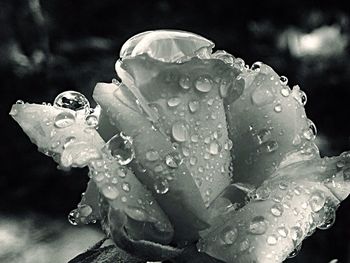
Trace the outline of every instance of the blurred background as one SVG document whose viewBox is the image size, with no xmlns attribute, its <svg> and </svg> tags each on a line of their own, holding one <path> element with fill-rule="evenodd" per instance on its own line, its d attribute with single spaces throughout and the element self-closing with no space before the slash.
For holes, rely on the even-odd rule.
<svg viewBox="0 0 350 263">
<path fill-rule="evenodd" d="M 56 169 L 56 164 L 38 151 L 8 114 L 11 106 L 18 99 L 33 103 L 52 102 L 56 95 L 65 90 L 75 90 L 85 94 L 90 101 L 95 83 L 102 81 L 109 82 L 115 77 L 114 64 L 118 57 L 121 46 L 130 37 L 140 32 L 155 29 L 178 29 L 195 32 L 214 41 L 217 49 L 223 49 L 237 57 L 241 57 L 250 65 L 256 61 L 262 61 L 274 68 L 277 73 L 288 77 L 290 87 L 297 84 L 309 95 L 306 107 L 309 118 L 315 122 L 318 130 L 317 142 L 323 155 L 337 155 L 350 148 L 350 50 L 349 46 L 350 30 L 350 11 L 345 1 L 303 1 L 299 0 L 269 1 L 180 1 L 160 0 L 156 1 L 80 0 L 0 0 L 0 86 L 3 93 L 0 109 L 2 127 L 1 136 L 3 144 L 0 153 L 3 164 L 0 168 L 0 262 L 50 263 L 62 263 L 82 252 L 103 236 L 96 226 L 82 228 L 71 226 L 67 220 L 67 214 L 78 204 L 87 182 L 87 169 L 64 172 Z M 307 262 L 327 263 L 334 259 L 340 262 L 350 262 L 350 198 L 337 210 L 337 219 L 333 227 L 326 231 L 318 231 L 303 242 L 303 248 L 295 258 L 287 260 L 288 263 Z"/>
</svg>

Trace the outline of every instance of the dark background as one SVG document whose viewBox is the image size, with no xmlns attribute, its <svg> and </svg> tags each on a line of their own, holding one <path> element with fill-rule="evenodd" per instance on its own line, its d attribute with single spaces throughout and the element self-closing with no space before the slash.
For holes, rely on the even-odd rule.
<svg viewBox="0 0 350 263">
<path fill-rule="evenodd" d="M 335 1 L 224 1 L 162 1 L 72 0 L 0 0 L 0 87 L 2 92 L 0 108 L 2 146 L 0 151 L 2 164 L 0 171 L 0 262 L 64 262 L 52 257 L 42 261 L 18 261 L 30 243 L 38 245 L 51 244 L 71 257 L 74 253 L 57 242 L 66 230 L 72 231 L 65 217 L 79 201 L 87 180 L 86 170 L 59 171 L 52 160 L 38 152 L 19 127 L 8 115 L 11 105 L 18 99 L 34 103 L 52 102 L 57 94 L 66 90 L 80 91 L 90 99 L 95 83 L 102 81 L 109 82 L 115 77 L 114 64 L 118 57 L 121 46 L 130 36 L 143 31 L 155 29 L 178 29 L 195 32 L 214 41 L 217 49 L 223 49 L 237 57 L 241 57 L 250 65 L 256 61 L 262 61 L 274 68 L 278 74 L 288 76 L 290 86 L 298 84 L 308 95 L 306 109 L 309 118 L 315 122 L 318 130 L 318 142 L 322 155 L 337 155 L 350 148 L 350 123 L 349 119 L 350 83 L 350 57 L 348 39 L 350 35 L 350 11 L 345 5 Z M 318 231 L 303 242 L 303 247 L 299 255 L 287 262 L 328 262 L 334 258 L 342 262 L 350 262 L 350 200 L 346 200 L 338 210 L 335 225 L 328 231 Z M 7 243 L 6 235 L 17 237 L 17 243 Z M 18 247 L 18 240 L 28 238 L 23 246 Z M 88 247 L 90 239 L 86 238 L 82 250 Z M 100 234 L 94 233 L 92 240 L 98 240 Z M 77 236 L 72 238 L 72 243 L 77 242 Z M 15 227 L 12 234 L 10 225 Z M 7 248 L 1 247 L 6 242 Z"/>
</svg>

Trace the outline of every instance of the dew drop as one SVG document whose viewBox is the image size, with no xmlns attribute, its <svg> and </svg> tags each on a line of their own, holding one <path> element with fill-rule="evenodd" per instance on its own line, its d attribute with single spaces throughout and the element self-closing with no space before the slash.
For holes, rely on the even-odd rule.
<svg viewBox="0 0 350 263">
<path fill-rule="evenodd" d="M 296 257 L 301 249 L 302 243 L 301 243 L 297 245 L 294 249 L 288 256 L 287 258 L 292 258 Z"/>
<path fill-rule="evenodd" d="M 193 156 L 193 157 L 190 158 L 190 161 L 189 161 L 192 166 L 196 165 L 197 161 L 197 158 Z"/>
<path fill-rule="evenodd" d="M 111 154 L 112 157 L 117 160 L 117 162 L 121 165 L 126 165 L 130 163 L 134 158 L 135 154 L 132 143 L 132 141 L 131 137 L 125 135 L 121 132 L 121 133 L 117 134 L 110 139 L 105 145 L 103 149 L 105 151 Z"/>
<path fill-rule="evenodd" d="M 238 236 L 238 232 L 237 228 L 233 227 L 227 227 L 222 231 L 220 239 L 224 245 L 232 245 L 236 240 Z"/>
<path fill-rule="evenodd" d="M 183 160 L 180 154 L 176 152 L 172 152 L 165 157 L 165 162 L 167 166 L 174 169 L 179 167 L 182 164 Z"/>
<path fill-rule="evenodd" d="M 219 144 L 215 141 L 214 141 L 210 143 L 209 148 L 209 152 L 213 155 L 217 155 L 219 153 L 220 149 L 220 148 Z"/>
<path fill-rule="evenodd" d="M 175 140 L 179 142 L 183 142 L 187 140 L 188 136 L 188 130 L 185 123 L 180 121 L 173 124 L 172 129 L 172 135 Z"/>
<path fill-rule="evenodd" d="M 263 63 L 259 61 L 258 61 L 254 63 L 253 63 L 251 67 L 251 71 L 252 70 L 256 72 L 260 72 L 260 69 Z"/>
<path fill-rule="evenodd" d="M 257 235 L 260 235 L 265 233 L 267 228 L 266 221 L 265 223 L 265 218 L 262 216 L 257 216 L 253 218 L 249 225 L 249 229 L 250 233 Z"/>
<path fill-rule="evenodd" d="M 54 124 L 57 128 L 66 128 L 70 126 L 75 123 L 75 118 L 73 114 L 69 112 L 61 112 L 55 117 Z"/>
<path fill-rule="evenodd" d="M 174 107 L 178 106 L 181 102 L 181 99 L 177 97 L 173 97 L 175 98 L 170 98 L 167 102 L 168 106 L 170 107 Z"/>
<path fill-rule="evenodd" d="M 278 143 L 275 141 L 269 141 L 263 144 L 264 148 L 265 146 L 266 152 L 270 153 L 276 151 L 278 148 Z"/>
<path fill-rule="evenodd" d="M 319 211 L 324 207 L 325 203 L 325 194 L 321 191 L 314 191 L 311 195 L 309 199 L 309 203 L 311 208 L 314 213 L 315 211 L 315 213 Z"/>
<path fill-rule="evenodd" d="M 102 190 L 102 194 L 107 198 L 111 200 L 112 200 L 116 199 L 119 195 L 119 191 L 113 186 L 106 185 L 104 186 L 103 186 Z"/>
<path fill-rule="evenodd" d="M 305 106 L 307 102 L 307 96 L 305 92 L 301 90 L 299 90 L 299 92 L 300 100 L 301 104 Z"/>
<path fill-rule="evenodd" d="M 59 107 L 66 108 L 70 109 L 74 111 L 83 111 L 85 115 L 89 114 L 90 110 L 90 106 L 89 102 L 86 98 L 85 96 L 78 92 L 74 91 L 65 91 L 60 94 L 55 98 L 54 102 L 54 106 Z"/>
<path fill-rule="evenodd" d="M 148 221 L 149 216 L 147 215 L 146 211 L 140 208 L 136 207 L 135 207 L 128 206 L 124 208 L 124 212 L 131 218 L 137 221 L 141 221 L 143 222 Z"/>
<path fill-rule="evenodd" d="M 184 89 L 187 90 L 189 89 L 191 85 L 191 81 L 189 77 L 187 76 L 182 76 L 179 81 L 179 85 Z"/>
<path fill-rule="evenodd" d="M 318 228 L 322 230 L 326 230 L 330 228 L 335 222 L 336 216 L 335 209 L 334 209 L 331 207 L 330 206 L 326 212 L 324 221 L 322 225 L 318 226 Z"/>
<path fill-rule="evenodd" d="M 232 149 L 233 145 L 232 141 L 229 139 L 225 142 L 224 147 L 224 149 L 228 151 L 230 151 Z"/>
<path fill-rule="evenodd" d="M 270 210 L 273 216 L 274 215 L 275 217 L 279 217 L 282 216 L 284 210 L 282 205 L 280 204 L 274 204 L 271 208 L 271 210 Z"/>
<path fill-rule="evenodd" d="M 129 183 L 125 182 L 122 184 L 122 188 L 125 192 L 129 192 L 130 191 L 130 187 Z"/>
<path fill-rule="evenodd" d="M 200 76 L 196 81 L 195 83 L 195 87 L 198 91 L 203 92 L 205 93 L 210 91 L 212 88 L 212 81 L 210 77 L 208 76 Z"/>
<path fill-rule="evenodd" d="M 149 150 L 151 151 L 146 152 L 146 159 L 149 161 L 153 161 L 151 162 L 158 160 L 160 156 L 159 155 L 158 151 L 154 150 Z"/>
<path fill-rule="evenodd" d="M 83 205 L 79 206 L 79 215 L 83 217 L 89 217 L 87 216 L 91 215 L 92 211 L 93 211 L 91 207 L 92 206 L 86 205 Z"/>
<path fill-rule="evenodd" d="M 87 116 L 85 120 L 86 120 L 86 122 L 89 127 L 96 128 L 98 125 L 98 120 L 97 116 L 96 116 L 92 114 L 91 114 Z"/>
<path fill-rule="evenodd" d="M 126 176 L 126 172 L 124 168 L 121 168 L 117 170 L 117 175 L 122 178 L 125 178 Z"/>
<path fill-rule="evenodd" d="M 288 234 L 288 230 L 283 226 L 279 227 L 277 229 L 278 234 L 284 238 L 286 238 Z"/>
<path fill-rule="evenodd" d="M 68 220 L 70 224 L 76 226 L 74 225 L 78 225 L 77 219 L 78 213 L 77 209 L 75 209 L 71 211 L 68 215 Z"/>
<path fill-rule="evenodd" d="M 292 239 L 295 244 L 298 243 L 299 243 L 299 240 L 300 242 L 303 234 L 303 233 L 301 228 L 297 226 L 295 226 L 290 229 L 290 235 Z"/>
<path fill-rule="evenodd" d="M 283 85 L 287 85 L 288 83 L 288 78 L 284 76 L 281 76 L 280 79 L 280 83 Z"/>
<path fill-rule="evenodd" d="M 20 105 L 24 104 L 24 101 L 22 100 L 17 100 L 16 103 L 18 105 Z"/>
<path fill-rule="evenodd" d="M 195 113 L 199 108 L 199 104 L 200 106 L 199 102 L 194 100 L 195 101 L 190 101 L 188 104 L 189 110 L 193 113 Z"/>
<path fill-rule="evenodd" d="M 199 138 L 197 134 L 193 134 L 191 137 L 191 141 L 195 143 L 197 143 L 199 140 Z"/>
<path fill-rule="evenodd" d="M 282 105 L 279 103 L 275 105 L 274 110 L 276 113 L 280 113 L 282 110 Z"/>
<path fill-rule="evenodd" d="M 267 240 L 267 244 L 272 246 L 277 244 L 277 237 L 274 235 L 270 235 L 269 237 L 268 235 L 266 242 Z"/>
<path fill-rule="evenodd" d="M 285 87 L 283 87 L 280 92 L 281 92 L 282 96 L 287 97 L 290 95 L 290 91 L 289 88 Z"/>
<path fill-rule="evenodd" d="M 166 194 L 169 190 L 169 185 L 168 181 L 163 178 L 159 178 L 154 181 L 154 188 L 157 194 Z"/>
</svg>

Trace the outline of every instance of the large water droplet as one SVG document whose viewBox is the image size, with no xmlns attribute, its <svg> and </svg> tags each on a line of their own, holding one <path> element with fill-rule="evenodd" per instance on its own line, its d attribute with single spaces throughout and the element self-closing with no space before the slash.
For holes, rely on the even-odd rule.
<svg viewBox="0 0 350 263">
<path fill-rule="evenodd" d="M 117 134 L 110 139 L 105 145 L 103 149 L 105 151 L 111 154 L 112 157 L 115 158 L 120 165 L 126 165 L 130 163 L 133 159 L 135 155 L 134 149 L 133 148 L 132 141 L 131 137 L 125 135 L 121 132 L 121 133 Z"/>
<path fill-rule="evenodd" d="M 330 228 L 335 223 L 336 215 L 335 209 L 331 207 L 328 207 L 324 217 L 324 221 L 322 225 L 318 226 L 318 228 L 322 230 L 326 230 Z"/>
<path fill-rule="evenodd" d="M 25 104 L 23 100 L 18 100 L 17 99 L 16 104 L 21 105 Z"/>
<path fill-rule="evenodd" d="M 290 95 L 290 91 L 288 87 L 283 87 L 280 92 L 281 92 L 282 96 L 287 97 Z"/>
<path fill-rule="evenodd" d="M 168 167 L 175 169 L 179 167 L 182 164 L 183 160 L 180 154 L 176 152 L 172 152 L 165 157 L 165 162 Z"/>
<path fill-rule="evenodd" d="M 72 113 L 68 112 L 60 112 L 55 118 L 54 125 L 58 128 L 66 128 L 72 125 L 75 121 L 75 117 Z"/>
<path fill-rule="evenodd" d="M 286 238 L 288 234 L 288 229 L 287 231 L 286 227 L 282 226 L 277 228 L 277 233 L 278 231 L 279 235 L 285 238 Z"/>
<path fill-rule="evenodd" d="M 261 129 L 257 134 L 258 143 L 261 144 L 267 141 L 271 138 L 271 134 L 270 130 L 266 129 Z"/>
<path fill-rule="evenodd" d="M 237 228 L 228 226 L 224 229 L 221 234 L 221 237 L 220 237 L 223 244 L 228 245 L 232 245 L 236 240 L 238 236 L 238 232 Z"/>
<path fill-rule="evenodd" d="M 205 93 L 210 91 L 212 88 L 212 81 L 210 77 L 208 76 L 201 76 L 196 80 L 195 85 L 195 86 L 197 90 Z"/>
<path fill-rule="evenodd" d="M 305 92 L 301 90 L 299 90 L 299 92 L 300 100 L 301 104 L 305 106 L 307 102 L 307 96 Z"/>
<path fill-rule="evenodd" d="M 186 125 L 184 122 L 180 121 L 173 124 L 172 129 L 172 135 L 175 140 L 179 142 L 183 142 L 187 140 L 188 136 L 188 130 Z"/>
<path fill-rule="evenodd" d="M 309 199 L 309 203 L 311 208 L 313 212 L 317 212 L 321 210 L 325 204 L 325 194 L 321 191 L 314 191 L 311 195 Z"/>
<path fill-rule="evenodd" d="M 71 109 L 71 110 L 78 111 L 82 111 L 87 115 L 90 111 L 90 106 L 89 102 L 86 98 L 85 96 L 78 92 L 74 91 L 65 91 L 60 94 L 55 98 L 54 102 L 54 106 Z"/>
<path fill-rule="evenodd" d="M 264 234 L 266 232 L 267 226 L 265 220 L 266 219 L 262 216 L 257 216 L 253 218 L 249 225 L 249 230 L 252 234 L 259 235 Z"/>
<path fill-rule="evenodd" d="M 278 113 L 282 112 L 282 105 L 279 103 L 274 106 L 274 110 L 277 114 Z"/>
<path fill-rule="evenodd" d="M 260 72 L 260 69 L 263 63 L 259 61 L 255 62 L 251 65 L 251 70 L 255 71 L 256 72 Z"/>
<path fill-rule="evenodd" d="M 90 127 L 92 128 L 96 128 L 98 125 L 98 121 L 99 123 L 98 119 L 96 115 L 91 114 L 87 116 L 85 120 L 86 120 L 86 124 Z"/>
<path fill-rule="evenodd" d="M 220 150 L 220 146 L 217 141 L 214 141 L 210 143 L 209 147 L 209 151 L 212 155 L 216 155 L 218 154 Z"/>
<path fill-rule="evenodd" d="M 283 85 L 287 85 L 288 83 L 288 78 L 284 76 L 281 76 L 280 79 L 280 83 Z"/>
</svg>

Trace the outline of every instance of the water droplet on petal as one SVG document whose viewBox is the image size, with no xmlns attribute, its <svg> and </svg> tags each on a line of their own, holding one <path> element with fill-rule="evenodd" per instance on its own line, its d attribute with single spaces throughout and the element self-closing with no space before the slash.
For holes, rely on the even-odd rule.
<svg viewBox="0 0 350 263">
<path fill-rule="evenodd" d="M 196 112 L 199 108 L 199 104 L 200 105 L 198 101 L 190 101 L 188 104 L 189 109 L 192 113 Z"/>
<path fill-rule="evenodd" d="M 75 209 L 71 211 L 68 215 L 68 219 L 69 223 L 73 225 L 77 225 L 78 224 L 77 219 L 78 213 L 77 209 Z"/>
<path fill-rule="evenodd" d="M 119 195 L 119 191 L 113 186 L 112 186 L 107 185 L 103 186 L 102 190 L 102 194 L 107 198 L 112 200 L 117 198 Z"/>
<path fill-rule="evenodd" d="M 169 154 L 165 157 L 165 162 L 167 166 L 174 169 L 179 167 L 182 164 L 183 160 L 180 154 L 176 152 L 173 152 Z"/>
<path fill-rule="evenodd" d="M 60 112 L 55 118 L 54 125 L 58 128 L 66 128 L 72 125 L 75 121 L 75 117 L 72 113 L 68 112 Z"/>
<path fill-rule="evenodd" d="M 275 105 L 274 110 L 275 112 L 280 113 L 282 110 L 282 105 L 279 103 Z"/>
<path fill-rule="evenodd" d="M 314 213 L 315 211 L 315 213 L 319 211 L 324 207 L 325 203 L 325 194 L 321 191 L 314 191 L 311 195 L 309 199 L 309 203 L 311 208 Z"/>
<path fill-rule="evenodd" d="M 121 165 L 126 165 L 130 163 L 133 159 L 135 155 L 134 149 L 133 148 L 132 141 L 131 137 L 127 136 L 125 136 L 122 132 L 118 134 L 117 134 L 110 139 L 105 145 L 103 149 L 107 152 L 110 153 L 113 158 L 117 160 L 117 162 Z"/>
<path fill-rule="evenodd" d="M 210 143 L 209 148 L 209 152 L 213 155 L 217 155 L 219 153 L 220 149 L 220 148 L 219 144 L 215 141 L 214 141 Z"/>
<path fill-rule="evenodd" d="M 93 211 L 91 207 L 92 206 L 86 205 L 83 205 L 79 206 L 79 215 L 82 217 L 89 217 L 87 216 L 91 215 L 92 211 Z"/>
<path fill-rule="evenodd" d="M 288 78 L 284 76 L 281 76 L 280 79 L 280 83 L 283 85 L 287 85 L 288 83 Z"/>
<path fill-rule="evenodd" d="M 282 227 L 278 227 L 277 230 L 277 231 L 279 234 L 281 236 L 285 238 L 286 238 L 288 234 L 288 230 L 283 226 Z"/>
<path fill-rule="evenodd" d="M 297 245 L 294 249 L 288 256 L 287 258 L 292 258 L 296 257 L 301 249 L 302 243 L 301 243 Z"/>
<path fill-rule="evenodd" d="M 201 76 L 196 80 L 195 85 L 195 86 L 197 90 L 205 93 L 210 91 L 212 88 L 212 81 L 210 77 L 208 76 Z"/>
<path fill-rule="evenodd" d="M 257 216 L 253 218 L 249 225 L 249 229 L 250 233 L 257 235 L 260 235 L 265 233 L 267 228 L 266 221 L 265 223 L 265 218 L 262 216 Z"/>
<path fill-rule="evenodd" d="M 187 140 L 188 136 L 188 131 L 187 127 L 185 123 L 180 121 L 173 124 L 172 129 L 172 135 L 175 140 L 179 142 L 183 142 Z"/>
<path fill-rule="evenodd" d="M 282 96 L 287 97 L 290 95 L 290 91 L 288 87 L 283 87 L 281 90 L 281 92 Z"/>
<path fill-rule="evenodd" d="M 290 235 L 295 245 L 296 244 L 298 243 L 301 242 L 301 237 L 302 239 L 303 232 L 301 228 L 297 226 L 295 226 L 290 229 Z"/>
<path fill-rule="evenodd" d="M 272 246 L 277 244 L 277 237 L 274 235 L 270 235 L 269 237 L 268 235 L 266 242 L 267 240 L 267 244 Z"/>
<path fill-rule="evenodd" d="M 122 184 L 122 188 L 125 192 L 129 192 L 130 191 L 130 187 L 129 183 L 125 182 Z"/>
<path fill-rule="evenodd" d="M 335 209 L 331 207 L 328 207 L 326 213 L 324 217 L 324 221 L 323 224 L 317 227 L 318 228 L 322 230 L 326 230 L 330 228 L 335 223 L 336 215 Z"/>
<path fill-rule="evenodd" d="M 144 222 L 149 221 L 149 217 L 145 210 L 144 210 L 141 208 L 128 206 L 124 208 L 124 212 L 131 218 L 137 221 L 141 221 Z"/>
<path fill-rule="evenodd" d="M 85 96 L 78 92 L 74 91 L 65 91 L 60 94 L 55 98 L 54 102 L 54 106 L 59 107 L 66 108 L 70 109 L 74 111 L 83 111 L 85 115 L 89 114 L 90 110 L 90 106 L 89 102 L 86 98 Z"/>
<path fill-rule="evenodd" d="M 158 178 L 160 179 L 156 179 L 154 183 L 154 188 L 157 194 L 166 194 L 169 190 L 169 185 L 168 181 L 163 178 Z"/>
<path fill-rule="evenodd" d="M 305 106 L 307 102 L 307 96 L 305 92 L 301 90 L 300 89 L 299 94 L 301 102 L 301 104 Z"/>
<path fill-rule="evenodd" d="M 87 125 L 92 128 L 96 128 L 98 125 L 98 120 L 97 116 L 96 116 L 92 114 L 91 114 L 87 116 L 85 120 L 86 120 Z"/>
<path fill-rule="evenodd" d="M 20 105 L 24 104 L 24 101 L 22 100 L 18 100 L 17 99 L 16 104 Z"/>
<path fill-rule="evenodd" d="M 160 156 L 159 155 L 158 151 L 154 150 L 149 150 L 151 151 L 146 152 L 146 159 L 153 162 L 154 161 L 158 160 Z"/>
<path fill-rule="evenodd" d="M 266 129 L 261 129 L 257 134 L 258 143 L 261 144 L 267 141 L 271 138 L 271 134 L 270 130 Z"/>
<path fill-rule="evenodd" d="M 238 232 L 237 228 L 233 227 L 226 227 L 222 232 L 220 237 L 223 244 L 228 245 L 232 245 L 236 240 L 238 236 Z"/>
<path fill-rule="evenodd" d="M 259 72 L 261 67 L 263 63 L 258 61 L 254 63 L 253 63 L 251 67 L 251 71 L 252 70 L 256 72 Z"/>
<path fill-rule="evenodd" d="M 191 84 L 191 81 L 189 77 L 187 76 L 182 76 L 179 81 L 179 85 L 184 89 L 186 90 L 190 88 Z"/>
<path fill-rule="evenodd" d="M 279 204 L 274 204 L 271 208 L 271 210 L 270 210 L 272 214 L 276 217 L 278 217 L 282 216 L 284 210 L 282 205 L 278 203 Z"/>
<path fill-rule="evenodd" d="M 251 99 L 254 104 L 258 106 L 263 106 L 265 105 L 273 102 L 275 98 L 275 96 L 272 91 L 268 88 L 262 87 L 257 87 L 253 92 L 251 96 Z"/>
<path fill-rule="evenodd" d="M 178 106 L 181 102 L 181 99 L 177 97 L 173 97 L 175 98 L 170 98 L 167 103 L 169 107 L 174 107 Z"/>
<path fill-rule="evenodd" d="M 230 150 L 232 149 L 233 145 L 232 141 L 229 139 L 225 142 L 224 147 L 224 149 L 229 151 Z"/>
</svg>

